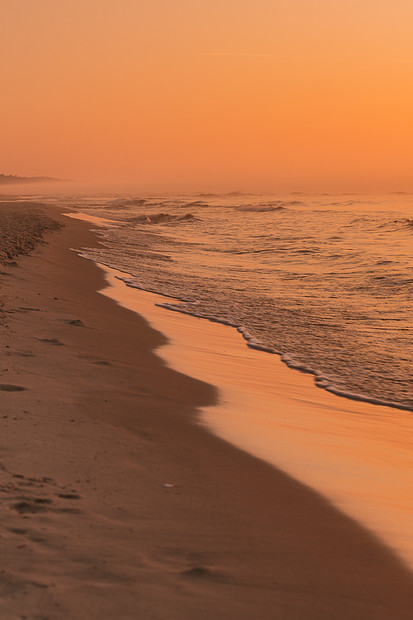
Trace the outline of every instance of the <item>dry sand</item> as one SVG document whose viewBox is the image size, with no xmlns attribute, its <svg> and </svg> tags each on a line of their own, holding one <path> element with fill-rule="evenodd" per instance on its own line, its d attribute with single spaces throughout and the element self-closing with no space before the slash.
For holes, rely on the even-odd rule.
<svg viewBox="0 0 413 620">
<path fill-rule="evenodd" d="M 208 619 L 212 617 L 236 619 L 362 619 L 412 618 L 413 612 L 413 577 L 394 555 L 366 531 L 311 490 L 280 471 L 222 441 L 194 422 L 197 408 L 213 403 L 218 395 L 213 387 L 167 368 L 153 352 L 165 339 L 140 317 L 99 294 L 105 279 L 97 266 L 75 255 L 69 248 L 89 246 L 96 242 L 85 223 L 65 220 L 68 226 L 48 237 L 49 245 L 37 248 L 31 257 L 19 258 L 17 267 L 5 267 L 0 278 L 4 313 L 0 328 L 2 347 L 1 371 L 0 508 L 0 618 L 5 619 Z"/>
</svg>

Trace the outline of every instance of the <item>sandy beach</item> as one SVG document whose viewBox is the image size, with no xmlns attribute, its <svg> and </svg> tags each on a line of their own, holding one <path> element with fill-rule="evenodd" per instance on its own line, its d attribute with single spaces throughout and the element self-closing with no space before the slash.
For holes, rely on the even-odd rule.
<svg viewBox="0 0 413 620">
<path fill-rule="evenodd" d="M 199 409 L 218 403 L 218 388 L 171 369 L 155 352 L 166 340 L 145 319 L 98 292 L 106 286 L 103 270 L 70 250 L 98 243 L 87 223 L 63 217 L 57 208 L 47 207 L 49 216 L 64 225 L 60 231 L 46 233 L 47 244 L 28 248 L 32 256 L 5 257 L 0 276 L 2 360 L 1 367 L 0 517 L 1 521 L 0 614 L 2 619 L 187 619 L 231 618 L 294 619 L 408 619 L 413 615 L 413 575 L 394 554 L 369 532 L 315 492 L 286 473 L 216 437 L 197 421 Z"/>
</svg>

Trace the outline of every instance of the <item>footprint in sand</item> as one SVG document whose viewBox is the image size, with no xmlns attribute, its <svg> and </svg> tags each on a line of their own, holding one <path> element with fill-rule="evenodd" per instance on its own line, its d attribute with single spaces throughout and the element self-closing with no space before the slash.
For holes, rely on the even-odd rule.
<svg viewBox="0 0 413 620">
<path fill-rule="evenodd" d="M 45 498 L 30 498 L 26 497 L 11 505 L 10 508 L 21 515 L 28 515 L 51 511 L 55 513 L 62 513 L 79 514 L 82 512 L 76 508 L 53 506 L 52 500 Z"/>
<path fill-rule="evenodd" d="M 67 323 L 74 326 L 83 327 L 85 326 L 83 322 L 79 319 L 75 319 L 71 320 L 67 320 Z"/>
<path fill-rule="evenodd" d="M 97 358 L 93 356 L 84 355 L 80 355 L 79 358 L 82 359 L 86 360 L 94 364 L 104 366 L 112 366 L 112 363 L 106 360 Z"/>
<path fill-rule="evenodd" d="M 52 339 L 46 338 L 41 338 L 37 340 L 40 340 L 41 342 L 45 342 L 45 343 L 57 346 L 64 346 L 64 344 L 62 342 L 55 338 L 50 338 Z"/>
<path fill-rule="evenodd" d="M 3 391 L 15 392 L 19 391 L 23 391 L 27 390 L 27 388 L 22 386 L 10 384 L 0 384 L 0 390 Z"/>
<path fill-rule="evenodd" d="M 198 579 L 209 579 L 216 580 L 220 578 L 215 572 L 208 568 L 203 566 L 195 566 L 181 572 L 181 575 L 184 577 Z"/>
<path fill-rule="evenodd" d="M 40 498 L 38 498 L 33 500 L 29 499 L 24 499 L 12 505 L 11 508 L 20 514 L 33 514 L 41 512 L 48 510 L 47 506 L 51 504 L 51 500 Z"/>
<path fill-rule="evenodd" d="M 9 531 L 14 534 L 19 535 L 25 535 L 29 532 L 28 531 L 27 529 L 17 528 L 9 528 Z"/>
</svg>

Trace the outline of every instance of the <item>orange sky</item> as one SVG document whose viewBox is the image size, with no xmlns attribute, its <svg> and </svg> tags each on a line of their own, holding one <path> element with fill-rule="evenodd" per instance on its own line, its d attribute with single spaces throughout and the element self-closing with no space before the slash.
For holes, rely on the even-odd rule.
<svg viewBox="0 0 413 620">
<path fill-rule="evenodd" d="M 0 172 L 27 175 L 50 175 L 81 180 L 131 182 L 141 189 L 201 190 L 348 191 L 413 190 L 413 4 L 412 0 L 170 0 L 1 0 Z"/>
</svg>

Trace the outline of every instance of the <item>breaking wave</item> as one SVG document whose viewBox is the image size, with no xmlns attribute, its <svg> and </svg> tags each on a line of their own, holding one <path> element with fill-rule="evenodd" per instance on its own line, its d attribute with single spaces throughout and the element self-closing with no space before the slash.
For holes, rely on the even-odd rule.
<svg viewBox="0 0 413 620">
<path fill-rule="evenodd" d="M 130 224 L 141 225 L 152 224 L 166 224 L 186 222 L 197 221 L 201 221 L 190 213 L 183 215 L 172 215 L 168 213 L 157 213 L 147 215 L 145 214 L 126 219 L 128 220 L 123 220 Z"/>
</svg>

